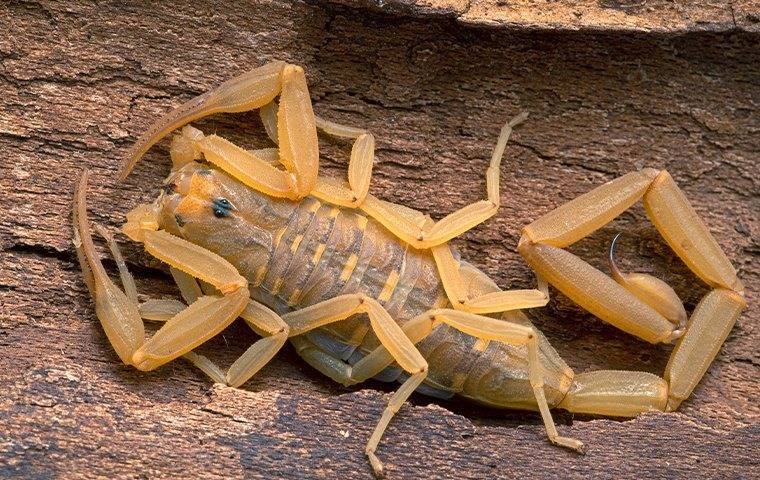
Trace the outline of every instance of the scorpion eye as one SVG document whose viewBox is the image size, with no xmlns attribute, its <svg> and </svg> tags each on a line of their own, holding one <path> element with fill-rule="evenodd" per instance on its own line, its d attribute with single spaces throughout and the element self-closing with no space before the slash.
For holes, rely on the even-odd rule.
<svg viewBox="0 0 760 480">
<path fill-rule="evenodd" d="M 176 213 L 174 217 L 177 224 L 180 228 L 184 226 L 186 224 L 185 220 L 179 215 L 177 214 Z"/>
<path fill-rule="evenodd" d="M 215 217 L 219 218 L 223 218 L 228 216 L 230 211 L 234 208 L 232 204 L 224 197 L 214 200 L 212 208 Z"/>
</svg>

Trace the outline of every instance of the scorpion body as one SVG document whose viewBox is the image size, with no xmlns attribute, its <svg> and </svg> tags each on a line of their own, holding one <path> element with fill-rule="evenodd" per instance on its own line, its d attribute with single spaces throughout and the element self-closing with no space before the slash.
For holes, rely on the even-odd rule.
<svg viewBox="0 0 760 480">
<path fill-rule="evenodd" d="M 218 169 L 192 162 L 173 175 L 174 193 L 160 199 L 162 228 L 220 255 L 234 265 L 249 283 L 251 296 L 281 314 L 300 309 L 343 294 L 361 294 L 377 299 L 400 326 L 428 310 L 451 306 L 430 251 L 414 249 L 396 238 L 375 220 L 354 209 L 340 208 L 310 196 L 298 201 L 273 198 L 252 190 Z M 443 324 L 416 346 L 430 365 L 428 375 L 417 391 L 446 400 L 455 394 L 496 407 L 537 409 L 535 398 L 528 378 L 527 348 L 499 342 L 486 342 Z M 301 356 L 315 368 L 343 383 L 354 383 L 330 374 L 341 360 L 353 364 L 380 345 L 365 315 L 358 315 L 344 321 L 328 325 L 290 339 Z M 547 399 L 552 406 L 559 404 L 572 383 L 573 373 L 541 334 L 540 349 Z M 472 265 L 462 261 L 462 269 L 474 294 L 499 290 L 492 280 Z M 389 367 L 375 378 L 384 381 L 405 380 L 402 369 Z M 503 313 L 511 320 L 528 326 L 528 319 L 519 311 Z M 219 209 L 221 203 L 233 208 Z"/>
<path fill-rule="evenodd" d="M 88 174 L 85 170 L 74 198 L 74 244 L 101 323 L 120 360 L 141 370 L 151 370 L 182 356 L 218 382 L 238 388 L 259 371 L 289 339 L 307 363 L 346 386 L 372 378 L 399 382 L 364 450 L 376 475 L 384 469 L 375 452 L 391 419 L 414 390 L 446 399 L 456 394 L 491 406 L 539 410 L 550 442 L 582 453 L 583 442 L 559 434 L 549 409 L 554 406 L 576 412 L 628 417 L 649 411 L 672 411 L 694 391 L 746 304 L 742 284 L 733 266 L 668 172 L 650 168 L 625 174 L 553 210 L 523 228 L 517 250 L 538 275 L 538 288 L 502 291 L 487 275 L 460 258 L 447 242 L 496 214 L 500 204 L 499 177 L 502 156 L 513 127 L 527 118 L 524 113 L 503 125 L 486 173 L 486 197 L 435 221 L 415 210 L 378 199 L 368 193 L 374 159 L 374 136 L 366 131 L 329 122 L 314 115 L 303 68 L 275 61 L 232 79 L 181 106 L 157 121 L 133 146 L 120 172 L 123 179 L 149 147 L 181 126 L 170 147 L 172 162 L 168 191 L 129 212 L 122 232 L 170 267 L 184 300 L 151 300 L 140 304 L 133 280 L 110 233 L 101 228 L 119 267 L 123 290 L 113 284 L 97 255 L 86 215 L 85 194 Z M 575 374 L 520 310 L 542 307 L 549 301 L 547 283 L 605 322 L 653 344 L 677 341 L 662 378 L 647 372 L 602 370 Z M 612 278 L 564 249 L 610 222 L 640 199 L 658 232 L 680 258 L 711 289 L 689 315 L 673 288 L 649 274 L 620 272 L 609 252 Z M 205 135 L 187 123 L 211 114 L 259 109 L 265 130 L 277 148 L 246 150 L 217 135 Z M 261 336 L 225 371 L 193 350 L 240 317 Z M 346 180 L 319 175 L 318 129 L 332 136 L 354 139 Z M 143 319 L 167 322 L 146 340 Z"/>
</svg>

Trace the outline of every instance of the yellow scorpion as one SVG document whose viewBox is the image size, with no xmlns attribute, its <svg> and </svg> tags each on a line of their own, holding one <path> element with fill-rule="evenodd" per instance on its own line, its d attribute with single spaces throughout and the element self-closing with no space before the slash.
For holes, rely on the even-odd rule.
<svg viewBox="0 0 760 480">
<path fill-rule="evenodd" d="M 302 67 L 274 61 L 228 81 L 160 118 L 133 146 L 120 173 L 123 179 L 149 147 L 182 126 L 170 145 L 172 169 L 166 181 L 172 191 L 128 213 L 123 232 L 168 266 L 185 301 L 155 299 L 139 304 L 135 284 L 111 235 L 100 226 L 119 267 L 123 291 L 110 280 L 94 249 L 85 207 L 86 171 L 75 194 L 74 243 L 99 319 L 121 361 L 147 372 L 182 355 L 215 381 L 238 388 L 265 365 L 289 339 L 306 362 L 338 383 L 350 385 L 372 378 L 400 382 L 368 442 L 365 451 L 376 475 L 384 470 L 375 450 L 392 417 L 415 390 L 443 398 L 459 395 L 490 406 L 539 410 L 550 442 L 581 452 L 582 442 L 559 434 L 549 411 L 552 406 L 576 412 L 628 417 L 647 411 L 672 411 L 688 397 L 706 371 L 746 304 L 736 271 L 668 173 L 649 168 L 624 175 L 569 202 L 523 228 L 518 250 L 538 275 L 537 289 L 502 291 L 485 274 L 459 257 L 448 241 L 493 216 L 499 207 L 500 163 L 512 129 L 526 117 L 522 114 L 503 126 L 486 174 L 487 197 L 436 221 L 415 210 L 378 199 L 368 193 L 374 160 L 374 137 L 365 131 L 315 117 Z M 520 310 L 545 306 L 549 300 L 547 283 L 605 322 L 651 343 L 677 342 L 663 376 L 633 371 L 595 371 L 576 375 Z M 690 269 L 712 289 L 688 317 L 681 301 L 667 283 L 646 274 L 624 274 L 612 265 L 613 279 L 564 249 L 614 219 L 640 199 L 659 233 Z M 207 135 L 186 124 L 211 114 L 259 109 L 264 127 L 277 148 L 246 150 L 217 135 Z M 225 371 L 192 350 L 219 333 L 240 316 L 260 337 Z M 319 176 L 318 131 L 354 140 L 346 180 Z M 143 319 L 167 322 L 146 341 Z"/>
</svg>

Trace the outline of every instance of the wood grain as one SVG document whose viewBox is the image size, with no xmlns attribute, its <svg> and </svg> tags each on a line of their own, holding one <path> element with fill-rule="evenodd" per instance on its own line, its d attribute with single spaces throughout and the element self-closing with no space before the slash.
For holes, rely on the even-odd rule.
<svg viewBox="0 0 760 480">
<path fill-rule="evenodd" d="M 437 17 L 449 18 L 466 25 L 494 28 L 526 29 L 531 30 L 631 32 L 662 33 L 674 34 L 694 32 L 760 31 L 760 3 L 755 0 L 732 1 L 728 0 L 711 0 L 695 2 L 674 0 L 583 0 L 568 2 L 559 2 L 552 0 L 332 0 L 342 4 L 397 14 L 426 18 Z"/>
<path fill-rule="evenodd" d="M 0 476 L 7 478 L 223 478 L 372 478 L 362 449 L 388 397 L 389 387 L 375 382 L 345 390 L 316 373 L 287 348 L 241 391 L 211 385 L 202 374 L 181 360 L 146 375 L 120 365 L 97 322 L 70 245 L 72 185 L 84 166 L 94 170 L 89 197 L 92 219 L 115 229 L 129 208 L 156 196 L 168 166 L 166 142 L 152 149 L 124 185 L 113 181 L 122 154 L 156 116 L 240 72 L 277 58 L 305 65 L 317 114 L 371 130 L 377 136 L 377 161 L 371 191 L 377 196 L 423 210 L 438 218 L 485 194 L 484 172 L 501 123 L 526 109 L 531 118 L 515 133 L 502 169 L 502 208 L 498 216 L 455 241 L 464 254 L 505 288 L 525 288 L 535 280 L 515 249 L 521 226 L 599 184 L 643 166 L 669 169 L 739 271 L 749 304 L 702 383 L 676 414 L 650 414 L 626 421 L 555 414 L 561 429 L 589 445 L 587 456 L 577 456 L 547 444 L 539 417 L 532 413 L 495 411 L 462 402 L 438 402 L 415 396 L 394 421 L 378 452 L 392 478 L 601 478 L 757 477 L 760 430 L 757 291 L 760 228 L 757 167 L 760 148 L 760 57 L 757 34 L 738 31 L 668 35 L 473 29 L 444 19 L 414 18 L 340 6 L 272 0 L 251 2 L 244 7 L 192 3 L 163 6 L 37 2 L 12 2 L 0 6 L 0 51 L 0 203 Z M 670 348 L 642 343 L 590 317 L 554 290 L 550 306 L 530 314 L 576 372 L 612 367 L 662 373 Z M 706 290 L 669 250 L 638 206 L 572 249 L 599 267 L 613 234 L 623 232 L 616 255 L 621 267 L 652 273 L 673 285 L 690 311 Z M 256 113 L 214 117 L 198 124 L 246 145 L 263 145 L 265 138 Z M 142 294 L 157 296 L 176 295 L 166 274 L 122 237 Z M 256 338 L 238 322 L 201 349 L 225 366 Z M 322 146 L 325 171 L 336 176 L 345 172 L 350 145 L 325 139 Z"/>
</svg>

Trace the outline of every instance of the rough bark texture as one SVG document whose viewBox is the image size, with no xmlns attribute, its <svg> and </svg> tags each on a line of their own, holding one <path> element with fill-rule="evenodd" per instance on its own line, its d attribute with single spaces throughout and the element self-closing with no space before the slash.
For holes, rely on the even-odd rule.
<svg viewBox="0 0 760 480">
<path fill-rule="evenodd" d="M 92 219 L 115 229 L 128 209 L 155 196 L 168 169 L 166 142 L 152 150 L 124 185 L 111 180 L 125 150 L 156 116 L 231 76 L 269 60 L 282 59 L 306 66 L 316 113 L 373 131 L 379 141 L 372 193 L 439 216 L 484 195 L 483 173 L 502 122 L 525 109 L 532 117 L 515 133 L 502 169 L 502 208 L 498 216 L 455 241 L 465 255 L 506 288 L 525 288 L 535 281 L 515 250 L 521 226 L 599 184 L 646 165 L 670 170 L 739 270 L 750 303 L 704 380 L 677 414 L 649 414 L 626 421 L 555 414 L 562 432 L 583 440 L 590 448 L 584 457 L 548 445 L 537 414 L 489 410 L 461 402 L 442 403 L 415 396 L 393 422 L 378 452 L 392 478 L 757 477 L 760 428 L 758 329 L 758 152 L 760 148 L 760 96 L 758 36 L 739 32 L 677 36 L 473 30 L 445 19 L 412 19 L 318 4 L 260 1 L 241 7 L 207 5 L 158 7 L 99 4 L 12 3 L 0 6 L 0 44 L 0 148 L 5 155 L 0 167 L 0 477 L 80 477 L 169 478 L 174 476 L 371 478 L 363 447 L 388 397 L 389 386 L 373 383 L 345 390 L 308 368 L 288 347 L 241 391 L 211 385 L 201 373 L 180 360 L 147 375 L 119 364 L 97 321 L 72 252 L 70 214 L 73 185 L 83 167 L 94 169 L 89 198 Z M 554 291 L 550 306 L 530 314 L 576 372 L 605 368 L 638 369 L 661 374 L 671 348 L 645 344 L 599 322 Z M 599 266 L 614 232 L 624 232 L 617 256 L 622 267 L 652 273 L 671 283 L 691 310 L 706 290 L 665 246 L 638 206 L 572 249 Z M 200 126 L 251 146 L 265 142 L 257 114 L 237 114 L 205 120 Z M 133 246 L 124 242 L 144 295 L 175 295 L 167 276 Z M 256 337 L 237 323 L 201 349 L 225 366 Z M 323 141 L 325 171 L 338 176 L 346 170 L 349 144 Z"/>
<path fill-rule="evenodd" d="M 657 0 L 584 0 L 572 2 L 549 0 L 333 0 L 343 4 L 420 17 L 447 17 L 469 25 L 538 30 L 635 31 L 645 32 L 680 33 L 707 31 L 719 32 L 730 31 L 760 31 L 760 4 L 755 0 L 736 1 L 728 0 L 689 1 Z"/>
</svg>

